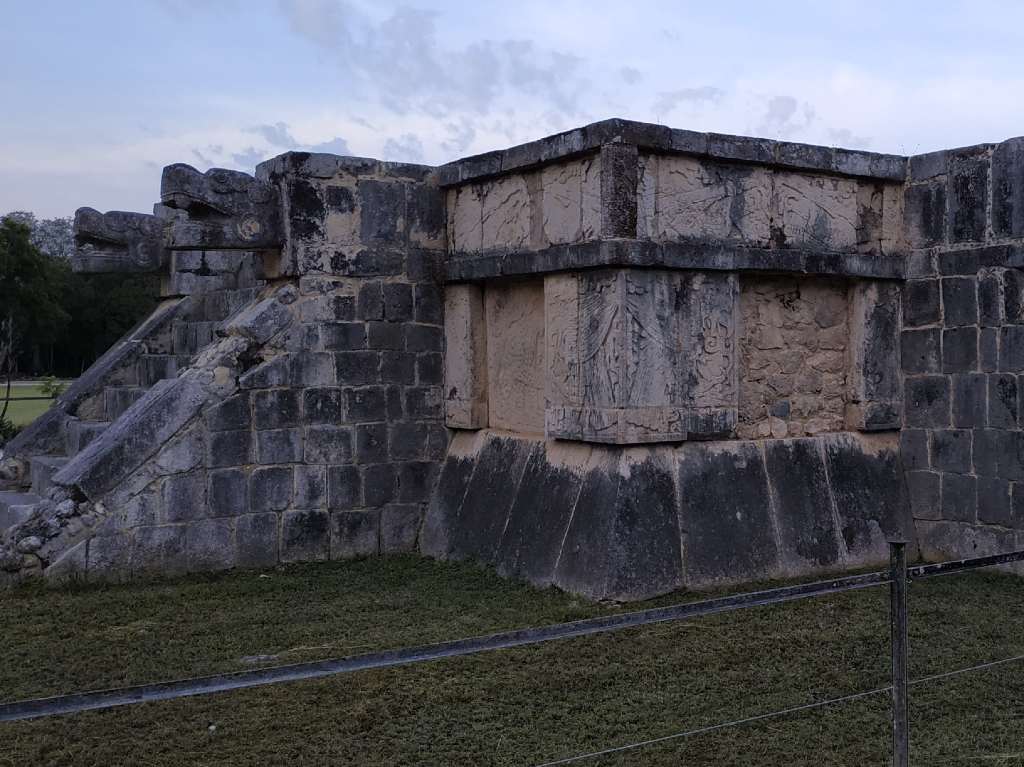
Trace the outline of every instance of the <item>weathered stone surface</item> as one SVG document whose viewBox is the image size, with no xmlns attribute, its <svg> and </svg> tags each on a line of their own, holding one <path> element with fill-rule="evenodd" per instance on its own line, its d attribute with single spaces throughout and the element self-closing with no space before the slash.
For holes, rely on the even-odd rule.
<svg viewBox="0 0 1024 767">
<path fill-rule="evenodd" d="M 222 570 L 234 567 L 236 559 L 234 521 L 229 519 L 207 519 L 193 522 L 186 526 L 186 542 L 188 561 L 188 570 L 193 572 L 207 570 Z"/>
<path fill-rule="evenodd" d="M 534 282 L 488 286 L 485 294 L 488 422 L 491 427 L 523 433 L 540 434 L 544 433 L 544 296 L 542 284 Z"/>
<path fill-rule="evenodd" d="M 1014 138 L 1000 144 L 994 149 L 992 157 L 992 228 L 995 237 L 1024 237 L 1024 138 Z"/>
<path fill-rule="evenodd" d="M 103 213 L 91 208 L 80 208 L 75 212 L 74 225 L 75 251 L 72 257 L 72 269 L 79 273 L 124 273 L 161 271 L 168 265 L 169 253 L 164 247 L 162 236 L 162 220 L 153 215 L 116 211 Z"/>
<path fill-rule="evenodd" d="M 236 562 L 239 567 L 264 568 L 275 566 L 278 561 L 278 515 L 272 512 L 255 514 L 242 514 L 235 519 Z"/>
<path fill-rule="evenodd" d="M 329 557 L 331 540 L 330 517 L 326 511 L 305 510 L 301 511 L 286 511 L 281 516 L 281 543 L 280 558 L 283 562 L 325 560 Z"/>
<path fill-rule="evenodd" d="M 485 432 L 457 432 L 451 442 L 436 485 L 426 512 L 420 543 L 420 550 L 428 555 L 444 559 L 462 546 L 462 540 L 458 536 L 459 525 L 458 521 L 462 503 L 476 465 L 476 453 L 486 434 Z"/>
<path fill-rule="evenodd" d="M 482 287 L 475 285 L 450 285 L 445 292 L 444 331 L 446 344 L 445 359 L 445 422 L 448 427 L 474 429 L 486 427 L 488 418 L 487 389 L 487 338 Z"/>
<path fill-rule="evenodd" d="M 330 518 L 330 559 L 348 559 L 376 555 L 379 551 L 381 515 L 379 510 L 353 510 L 347 511 L 332 512 Z"/>
<path fill-rule="evenodd" d="M 902 421 L 902 398 L 900 368 L 901 288 L 895 283 L 862 282 L 855 284 L 852 290 L 850 313 L 850 402 L 855 406 L 847 412 L 848 426 L 864 431 L 899 429 Z M 883 412 L 887 417 L 871 418 L 872 412 Z"/>
</svg>

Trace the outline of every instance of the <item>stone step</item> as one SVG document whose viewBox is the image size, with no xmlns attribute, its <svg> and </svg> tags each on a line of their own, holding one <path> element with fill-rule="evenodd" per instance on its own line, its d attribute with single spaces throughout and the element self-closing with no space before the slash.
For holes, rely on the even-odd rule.
<svg viewBox="0 0 1024 767">
<path fill-rule="evenodd" d="M 13 492 L 0 492 L 0 533 L 22 521 L 30 514 L 35 504 L 43 499 L 39 496 L 31 493 Z"/>
<path fill-rule="evenodd" d="M 75 419 L 69 419 L 65 436 L 66 455 L 70 457 L 76 455 L 90 442 L 105 431 L 109 425 L 109 421 L 91 421 Z"/>
<path fill-rule="evenodd" d="M 186 354 L 175 355 L 163 354 L 146 354 L 140 356 L 137 364 L 138 368 L 138 380 L 141 385 L 146 387 L 151 386 L 160 380 L 168 379 L 176 377 L 179 370 L 188 366 L 191 357 Z"/>
<path fill-rule="evenodd" d="M 69 458 L 65 456 L 35 456 L 30 459 L 31 492 L 44 498 L 51 484 L 51 478 L 60 468 L 68 462 Z"/>
<path fill-rule="evenodd" d="M 116 419 L 147 391 L 149 387 L 127 386 L 106 387 L 103 392 L 104 400 L 104 412 L 107 420 L 112 421 Z"/>
</svg>

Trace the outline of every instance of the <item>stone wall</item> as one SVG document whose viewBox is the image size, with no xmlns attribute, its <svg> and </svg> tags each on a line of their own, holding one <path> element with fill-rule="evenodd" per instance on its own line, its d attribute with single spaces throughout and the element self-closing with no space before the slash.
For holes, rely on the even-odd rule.
<svg viewBox="0 0 1024 767">
<path fill-rule="evenodd" d="M 911 157 L 907 194 L 907 237 L 914 246 L 905 291 L 902 339 L 907 409 L 901 443 L 911 504 L 924 553 L 934 559 L 1019 548 L 1024 542 L 1019 531 L 1024 527 L 1024 436 L 1020 398 L 1024 358 L 1024 231 L 1024 140 L 1014 139 L 1001 143 Z"/>
<path fill-rule="evenodd" d="M 842 281 L 787 278 L 748 278 L 741 281 L 740 303 L 743 333 L 740 343 L 739 411 L 737 435 L 742 438 L 775 438 L 807 436 L 844 429 L 848 391 L 849 347 L 848 284 Z"/>
</svg>

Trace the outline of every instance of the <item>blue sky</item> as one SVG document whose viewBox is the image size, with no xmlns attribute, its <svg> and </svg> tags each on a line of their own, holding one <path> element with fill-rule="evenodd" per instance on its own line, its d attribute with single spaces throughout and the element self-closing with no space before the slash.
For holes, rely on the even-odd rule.
<svg viewBox="0 0 1024 767">
<path fill-rule="evenodd" d="M 527 140 L 614 115 L 684 127 L 909 154 L 1024 135 L 1024 2 L 886 2 L 837 0 L 808 2 L 523 0 L 517 2 L 390 0 L 0 0 L 0 212 L 25 208 L 45 217 L 70 214 L 81 204 L 107 209 L 148 210 L 158 196 L 160 167 L 173 162 L 251 170 L 256 162 L 295 147 L 433 164 Z"/>
</svg>

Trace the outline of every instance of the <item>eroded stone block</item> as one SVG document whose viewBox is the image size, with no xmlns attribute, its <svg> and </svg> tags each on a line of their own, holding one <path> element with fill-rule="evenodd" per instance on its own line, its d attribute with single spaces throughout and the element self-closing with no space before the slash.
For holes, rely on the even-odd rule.
<svg viewBox="0 0 1024 767">
<path fill-rule="evenodd" d="M 488 417 L 487 382 L 487 338 L 482 287 L 475 285 L 449 285 L 445 292 L 445 402 L 446 424 L 452 428 L 478 429 L 486 426 Z"/>
<path fill-rule="evenodd" d="M 857 243 L 857 185 L 854 180 L 838 177 L 789 173 L 776 173 L 773 179 L 778 218 L 782 228 L 772 234 L 776 245 L 789 245 L 800 248 L 831 251 L 854 249 Z"/>
<path fill-rule="evenodd" d="M 490 427 L 523 433 L 542 434 L 544 430 L 544 295 L 542 282 L 528 282 L 487 285 L 485 294 L 488 420 Z"/>
</svg>

